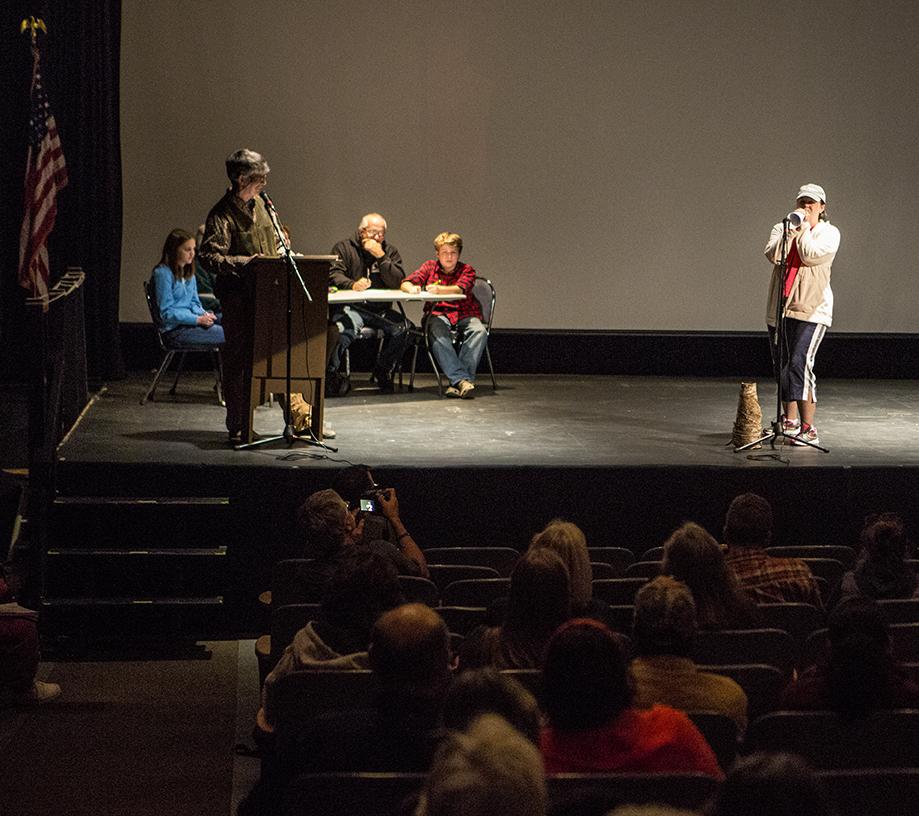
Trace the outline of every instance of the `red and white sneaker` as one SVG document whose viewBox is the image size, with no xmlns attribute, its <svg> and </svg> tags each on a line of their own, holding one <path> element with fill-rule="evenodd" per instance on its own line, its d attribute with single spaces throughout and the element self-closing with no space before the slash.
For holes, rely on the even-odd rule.
<svg viewBox="0 0 919 816">
<path fill-rule="evenodd" d="M 812 445 L 819 445 L 819 440 L 817 430 L 814 426 L 803 423 L 800 431 L 792 441 L 791 445 L 806 447 L 808 443 Z"/>
<path fill-rule="evenodd" d="M 801 419 L 789 420 L 784 414 L 782 417 L 782 429 L 784 433 L 791 435 L 796 435 L 800 432 L 801 426 Z"/>
</svg>

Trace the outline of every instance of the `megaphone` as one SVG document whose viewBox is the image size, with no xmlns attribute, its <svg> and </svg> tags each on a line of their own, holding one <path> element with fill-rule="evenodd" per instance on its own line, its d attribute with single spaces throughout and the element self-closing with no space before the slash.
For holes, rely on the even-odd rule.
<svg viewBox="0 0 919 816">
<path fill-rule="evenodd" d="M 796 209 L 788 214 L 785 219 L 788 223 L 791 229 L 795 230 L 801 227 L 801 226 L 807 218 L 807 213 L 801 209 Z"/>
</svg>

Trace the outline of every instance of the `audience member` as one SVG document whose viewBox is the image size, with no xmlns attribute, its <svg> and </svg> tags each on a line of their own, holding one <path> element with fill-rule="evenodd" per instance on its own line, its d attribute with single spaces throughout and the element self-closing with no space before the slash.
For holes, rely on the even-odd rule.
<svg viewBox="0 0 919 816">
<path fill-rule="evenodd" d="M 782 704 L 783 709 L 832 710 L 849 719 L 860 717 L 879 709 L 919 707 L 919 687 L 904 676 L 893 659 L 888 629 L 874 600 L 862 597 L 856 597 L 840 603 L 831 613 L 828 620 L 829 653 L 825 661 L 804 671 L 794 684 L 787 689 Z"/>
<path fill-rule="evenodd" d="M 426 262 L 402 282 L 401 289 L 414 294 L 422 291 L 444 295 L 463 294 L 466 299 L 459 301 L 445 301 L 425 304 L 426 325 L 430 346 L 437 362 L 450 384 L 445 393 L 449 396 L 467 399 L 474 397 L 475 383 L 477 368 L 488 339 L 480 303 L 472 293 L 477 273 L 473 267 L 459 260 L 463 245 L 461 235 L 442 231 L 433 240 L 437 258 Z M 454 344 L 453 331 L 457 332 L 461 344 L 458 352 Z"/>
<path fill-rule="evenodd" d="M 758 603 L 802 602 L 811 604 L 822 610 L 823 606 L 818 585 L 806 564 L 798 558 L 778 558 L 769 556 L 765 551 L 771 540 L 773 525 L 772 508 L 765 499 L 753 493 L 746 493 L 738 496 L 732 501 L 725 518 L 724 537 L 727 548 L 726 563 L 742 588 Z"/>
<path fill-rule="evenodd" d="M 297 632 L 291 644 L 287 645 L 278 662 L 265 680 L 257 723 L 263 731 L 271 732 L 276 724 L 272 706 L 272 690 L 279 679 L 294 671 L 310 669 L 343 670 L 369 668 L 368 647 L 372 627 L 380 614 L 404 603 L 395 566 L 391 560 L 378 553 L 361 549 L 356 549 L 343 558 L 328 584 L 318 617 Z"/>
<path fill-rule="evenodd" d="M 361 510 L 361 500 L 371 494 L 375 497 L 382 488 L 376 482 L 369 466 L 363 464 L 359 464 L 342 469 L 336 473 L 331 486 L 348 505 L 352 511 Z M 384 540 L 398 546 L 398 539 L 393 527 L 382 512 L 382 507 L 376 507 L 371 511 L 361 513 L 364 521 L 363 534 L 365 540 Z"/>
<path fill-rule="evenodd" d="M 460 731 L 465 730 L 476 716 L 487 713 L 499 714 L 536 745 L 539 741 L 540 713 L 536 699 L 521 683 L 491 667 L 463 671 L 455 677 L 444 701 L 443 720 L 445 728 Z"/>
<path fill-rule="evenodd" d="M 659 576 L 642 587 L 636 594 L 632 642 L 634 658 L 630 667 L 634 685 L 634 706 L 647 709 L 656 704 L 663 704 L 685 711 L 710 711 L 724 714 L 736 723 L 739 735 L 744 734 L 747 723 L 747 696 L 734 680 L 720 675 L 699 671 L 691 656 L 693 639 L 696 632 L 696 608 L 688 586 L 670 576 Z"/>
<path fill-rule="evenodd" d="M 373 709 L 348 709 L 319 715 L 292 733 L 279 729 L 276 760 L 272 773 L 264 775 L 239 807 L 239 816 L 278 813 L 289 781 L 301 773 L 334 772 L 427 772 L 442 733 L 441 708 L 451 680 L 453 664 L 448 631 L 443 621 L 435 611 L 422 604 L 406 604 L 383 613 L 372 628 L 369 650 L 370 665 L 380 687 Z"/>
<path fill-rule="evenodd" d="M 720 779 L 723 775 L 714 754 L 702 735 L 684 713 L 659 704 L 645 711 L 631 707 L 632 694 L 628 679 L 625 655 L 619 640 L 607 626 L 590 619 L 575 619 L 562 625 L 553 636 L 548 646 L 543 673 L 543 703 L 548 722 L 541 735 L 541 747 L 547 772 L 699 772 Z"/>
<path fill-rule="evenodd" d="M 547 794 L 542 760 L 536 747 L 499 715 L 485 713 L 475 718 L 467 730 L 451 732 L 438 749 L 419 799 L 416 816 L 539 816 L 546 812 Z"/>
<path fill-rule="evenodd" d="M 701 630 L 713 630 L 754 628 L 762 624 L 762 618 L 754 602 L 740 588 L 734 575 L 727 567 L 723 551 L 715 539 L 704 528 L 692 522 L 686 522 L 675 531 L 665 543 L 661 572 L 665 575 L 670 575 L 686 584 L 691 592 L 695 603 L 697 628 Z"/>
<path fill-rule="evenodd" d="M 58 698 L 62 693 L 59 684 L 40 681 L 35 678 L 40 658 L 37 623 L 38 613 L 18 605 L 12 595 L 1 570 L 0 573 L 0 707 L 27 704 L 41 704 Z"/>
<path fill-rule="evenodd" d="M 304 557 L 313 559 L 301 574 L 305 597 L 320 597 L 329 579 L 341 561 L 355 547 L 366 546 L 390 559 L 395 565 L 399 573 L 405 575 L 424 575 L 428 571 L 423 554 L 401 522 L 395 489 L 390 488 L 388 497 L 380 501 L 384 513 L 396 529 L 399 547 L 384 541 L 365 541 L 363 534 L 363 519 L 359 510 L 352 511 L 334 490 L 325 490 L 314 493 L 297 510 L 297 524 L 305 545 Z"/>
<path fill-rule="evenodd" d="M 594 598 L 592 588 L 593 574 L 585 535 L 581 529 L 573 523 L 560 519 L 554 519 L 540 532 L 534 535 L 530 543 L 530 549 L 546 548 L 556 553 L 565 565 L 569 575 L 569 589 L 572 617 L 591 617 L 608 623 L 609 605 L 600 599 Z"/>
<path fill-rule="evenodd" d="M 840 588 L 840 599 L 861 595 L 878 600 L 887 599 L 919 597 L 919 579 L 914 571 L 905 561 L 910 551 L 910 544 L 902 521 L 899 516 L 891 513 L 868 517 L 861 533 L 861 550 L 858 563 L 853 571 L 846 572 L 843 576 Z"/>
<path fill-rule="evenodd" d="M 403 314 L 392 308 L 392 303 L 369 302 L 341 307 L 333 307 L 330 320 L 336 324 L 340 333 L 335 353 L 330 359 L 326 376 L 327 396 L 342 396 L 350 390 L 350 383 L 339 371 L 345 352 L 365 326 L 384 331 L 385 340 L 375 364 L 374 376 L 381 391 L 391 391 L 393 371 L 402 359 L 408 338 L 408 324 Z M 404 277 L 402 259 L 397 249 L 385 239 L 387 223 L 380 213 L 370 213 L 362 217 L 356 232 L 350 237 L 335 244 L 330 253 L 337 256 L 330 269 L 330 286 L 362 292 L 369 288 L 398 289 Z"/>
<path fill-rule="evenodd" d="M 818 777 L 802 758 L 788 754 L 755 753 L 736 762 L 706 809 L 706 816 L 826 816 L 833 816 L 833 811 Z"/>
<path fill-rule="evenodd" d="M 163 328 L 173 343 L 180 345 L 205 345 L 222 346 L 225 339 L 219 316 L 212 311 L 205 310 L 199 297 L 195 272 L 195 238 L 185 230 L 177 228 L 171 231 L 165 240 L 159 264 L 153 269 L 151 283 Z"/>
<path fill-rule="evenodd" d="M 499 626 L 482 626 L 472 631 L 459 648 L 459 661 L 461 669 L 490 665 L 502 669 L 516 669 L 537 668 L 541 665 L 544 648 L 555 629 L 570 616 L 568 573 L 561 559 L 553 552 L 544 548 L 527 551 L 517 562 L 511 576 L 510 589 L 503 623 Z"/>
</svg>

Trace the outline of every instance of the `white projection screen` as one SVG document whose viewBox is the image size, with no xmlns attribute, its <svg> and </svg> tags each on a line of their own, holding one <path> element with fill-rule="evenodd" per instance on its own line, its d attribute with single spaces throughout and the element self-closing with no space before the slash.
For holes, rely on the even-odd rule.
<svg viewBox="0 0 919 816">
<path fill-rule="evenodd" d="M 148 320 L 140 284 L 158 260 L 165 235 L 176 225 L 193 231 L 226 188 L 223 159 L 240 146 L 262 151 L 273 168 L 268 188 L 301 253 L 324 253 L 354 230 L 363 212 L 381 211 L 410 272 L 432 255 L 431 238 L 442 229 L 464 236 L 464 259 L 495 281 L 499 294 L 498 328 L 569 330 L 742 331 L 763 329 L 769 267 L 761 253 L 771 226 L 792 208 L 799 184 L 813 181 L 826 187 L 830 220 L 840 228 L 843 241 L 833 269 L 836 332 L 914 333 L 918 330 L 919 108 L 916 101 L 918 5 L 915 1 L 781 3 L 685 0 L 570 0 L 566 2 L 420 2 L 123 0 L 122 9 L 121 114 L 124 183 L 121 321 Z"/>
</svg>

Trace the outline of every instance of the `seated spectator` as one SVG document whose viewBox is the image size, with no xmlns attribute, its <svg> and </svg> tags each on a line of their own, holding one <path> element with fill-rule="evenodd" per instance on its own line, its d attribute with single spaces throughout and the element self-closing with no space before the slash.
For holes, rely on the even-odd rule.
<svg viewBox="0 0 919 816">
<path fill-rule="evenodd" d="M 570 616 L 568 573 L 560 558 L 553 552 L 544 548 L 528 551 L 520 557 L 511 575 L 510 589 L 503 623 L 499 626 L 482 626 L 472 631 L 458 649 L 460 669 L 490 665 L 500 669 L 518 669 L 537 668 L 541 665 L 544 648 L 555 629 Z"/>
<path fill-rule="evenodd" d="M 834 812 L 818 777 L 802 758 L 788 754 L 757 753 L 738 759 L 706 809 L 706 816 L 823 816 L 833 816 Z"/>
<path fill-rule="evenodd" d="M 297 513 L 297 524 L 305 542 L 304 557 L 313 559 L 300 577 L 304 586 L 305 597 L 320 597 L 329 579 L 343 558 L 356 547 L 368 547 L 390 559 L 402 575 L 424 575 L 428 573 L 424 556 L 402 523 L 399 514 L 398 500 L 394 489 L 390 488 L 387 496 L 381 498 L 381 508 L 397 533 L 398 547 L 383 541 L 363 541 L 363 518 L 359 510 L 352 511 L 334 490 L 325 490 L 314 493 L 302 504 Z"/>
<path fill-rule="evenodd" d="M 608 623 L 609 605 L 603 601 L 593 597 L 592 587 L 593 575 L 585 534 L 576 524 L 556 518 L 530 540 L 530 549 L 546 548 L 556 553 L 565 565 L 569 575 L 569 589 L 572 617 L 591 617 Z"/>
<path fill-rule="evenodd" d="M 902 520 L 895 514 L 885 513 L 867 518 L 861 534 L 861 551 L 858 563 L 853 571 L 846 572 L 843 576 L 840 588 L 840 599 L 861 595 L 877 600 L 884 599 L 919 597 L 919 579 L 914 571 L 905 561 L 911 549 Z"/>
<path fill-rule="evenodd" d="M 360 500 L 370 493 L 375 493 L 382 489 L 376 482 L 369 466 L 362 464 L 358 464 L 346 468 L 337 472 L 331 486 L 348 505 L 352 512 L 361 509 Z M 380 507 L 371 512 L 364 512 L 362 516 L 364 521 L 363 535 L 365 540 L 384 540 L 398 546 L 398 541 L 393 527 L 389 522 Z"/>
<path fill-rule="evenodd" d="M 477 717 L 466 730 L 453 732 L 448 735 L 436 753 L 415 812 L 416 816 L 540 816 L 546 812 L 547 794 L 542 760 L 536 747 L 499 715 L 484 714 Z"/>
<path fill-rule="evenodd" d="M 40 681 L 35 678 L 40 658 L 37 623 L 38 613 L 16 604 L 3 575 L 0 571 L 0 708 L 16 705 L 41 704 L 58 698 L 62 693 L 59 684 Z"/>
<path fill-rule="evenodd" d="M 747 723 L 747 696 L 734 680 L 720 675 L 699 671 L 691 656 L 693 639 L 696 632 L 696 610 L 692 595 L 686 585 L 670 576 L 659 576 L 642 587 L 636 594 L 632 641 L 634 658 L 630 667 L 634 685 L 634 705 L 639 708 L 649 708 L 656 704 L 663 704 L 685 711 L 710 711 L 724 714 L 735 722 L 740 735 L 744 734 Z"/>
<path fill-rule="evenodd" d="M 265 773 L 238 808 L 239 816 L 278 813 L 288 782 L 300 773 L 381 771 L 406 772 L 427 772 L 441 735 L 441 712 L 443 701 L 450 684 L 453 664 L 448 631 L 441 617 L 426 605 L 406 604 L 383 613 L 373 626 L 369 650 L 370 665 L 378 681 L 380 692 L 371 710 L 352 709 L 318 715 L 277 746 L 276 762 L 271 773 Z"/>
<path fill-rule="evenodd" d="M 311 669 L 344 670 L 369 668 L 368 647 L 372 627 L 380 614 L 404 603 L 395 566 L 387 557 L 371 551 L 356 549 L 341 561 L 327 588 L 318 619 L 310 622 L 296 633 L 293 642 L 286 647 L 277 664 L 266 678 L 262 693 L 262 707 L 258 713 L 257 724 L 262 731 L 270 732 L 274 730 L 275 718 L 271 707 L 273 687 L 280 678 L 294 671 Z"/>
<path fill-rule="evenodd" d="M 575 619 L 562 625 L 550 639 L 543 670 L 543 702 L 549 725 L 542 730 L 540 744 L 547 772 L 622 772 L 626 773 L 681 772 L 698 772 L 723 779 L 716 757 L 702 735 L 685 714 L 660 704 L 646 711 L 631 707 L 632 692 L 628 680 L 625 655 L 620 642 L 608 627 L 592 619 Z"/>
<path fill-rule="evenodd" d="M 451 384 L 445 391 L 447 396 L 469 399 L 474 397 L 475 383 L 477 368 L 488 339 L 481 306 L 472 293 L 477 272 L 471 265 L 458 261 L 463 247 L 462 237 L 457 233 L 442 232 L 433 239 L 437 259 L 427 261 L 401 283 L 401 290 L 414 294 L 424 291 L 436 294 L 464 294 L 466 299 L 459 301 L 447 301 L 425 304 L 424 312 L 427 317 L 427 331 L 432 351 L 440 368 Z M 457 331 L 461 339 L 461 345 L 457 353 L 451 333 L 452 329 Z"/>
<path fill-rule="evenodd" d="M 900 671 L 892 657 L 889 631 L 874 600 L 857 597 L 840 603 L 831 613 L 828 622 L 829 654 L 825 662 L 805 670 L 784 695 L 782 707 L 795 710 L 831 710 L 851 719 L 866 715 L 877 709 L 910 708 L 919 707 L 919 688 Z"/>
<path fill-rule="evenodd" d="M 224 345 L 225 339 L 219 316 L 212 311 L 205 310 L 199 298 L 195 273 L 195 239 L 189 232 L 176 228 L 165 239 L 160 263 L 154 268 L 151 281 L 163 328 L 173 342 L 186 345 Z"/>
<path fill-rule="evenodd" d="M 460 731 L 465 730 L 478 715 L 489 713 L 500 715 L 535 744 L 539 742 L 540 713 L 536 699 L 521 683 L 491 667 L 464 671 L 455 677 L 444 701 L 443 720 L 445 728 Z"/>
<path fill-rule="evenodd" d="M 665 543 L 661 574 L 672 576 L 688 586 L 695 602 L 697 627 L 701 630 L 713 630 L 755 628 L 762 625 L 762 618 L 754 602 L 740 589 L 732 572 L 727 567 L 723 551 L 714 538 L 704 528 L 692 522 L 686 522 L 673 533 Z"/>
<path fill-rule="evenodd" d="M 811 604 L 823 610 L 819 588 L 808 566 L 801 559 L 770 557 L 765 551 L 771 540 L 773 525 L 772 509 L 765 499 L 753 493 L 738 495 L 732 502 L 725 518 L 724 537 L 727 548 L 726 563 L 742 588 L 757 603 L 799 602 Z"/>
</svg>

